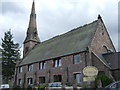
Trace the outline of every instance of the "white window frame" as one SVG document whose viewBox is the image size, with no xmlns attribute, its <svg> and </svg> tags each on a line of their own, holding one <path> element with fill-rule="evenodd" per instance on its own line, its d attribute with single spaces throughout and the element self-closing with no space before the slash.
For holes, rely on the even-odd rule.
<svg viewBox="0 0 120 90">
<path fill-rule="evenodd" d="M 58 67 L 62 66 L 62 60 L 61 59 L 57 59 L 55 60 L 54 61 L 54 67 Z"/>
<path fill-rule="evenodd" d="M 40 65 L 39 68 L 41 69 L 45 69 L 46 67 L 46 62 L 44 61 L 42 62 L 40 62 L 39 65 Z"/>
</svg>

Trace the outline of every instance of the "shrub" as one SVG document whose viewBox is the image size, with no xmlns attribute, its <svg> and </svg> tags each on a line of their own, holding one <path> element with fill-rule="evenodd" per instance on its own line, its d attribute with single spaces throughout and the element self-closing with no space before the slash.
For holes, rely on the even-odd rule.
<svg viewBox="0 0 120 90">
<path fill-rule="evenodd" d="M 38 88 L 38 90 L 45 90 L 45 87 L 47 86 L 43 85 L 39 85 Z"/>
<path fill-rule="evenodd" d="M 104 87 L 108 85 L 113 82 L 113 80 L 107 76 L 105 75 L 98 75 L 95 80 L 95 84 L 96 88 L 98 88 L 98 84 L 101 79 L 102 88 L 103 87 Z"/>
<path fill-rule="evenodd" d="M 29 85 L 27 88 L 27 90 L 32 90 L 32 86 Z"/>
</svg>

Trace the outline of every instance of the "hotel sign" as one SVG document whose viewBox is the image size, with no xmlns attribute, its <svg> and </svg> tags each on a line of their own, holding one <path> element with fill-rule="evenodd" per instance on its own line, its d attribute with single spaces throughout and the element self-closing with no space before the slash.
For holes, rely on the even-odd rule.
<svg viewBox="0 0 120 90">
<path fill-rule="evenodd" d="M 85 76 L 92 77 L 97 76 L 98 72 L 98 69 L 96 67 L 92 66 L 88 66 L 83 69 L 83 73 Z"/>
<path fill-rule="evenodd" d="M 85 77 L 84 76 L 83 81 L 94 81 L 95 79 L 95 77 Z"/>
</svg>

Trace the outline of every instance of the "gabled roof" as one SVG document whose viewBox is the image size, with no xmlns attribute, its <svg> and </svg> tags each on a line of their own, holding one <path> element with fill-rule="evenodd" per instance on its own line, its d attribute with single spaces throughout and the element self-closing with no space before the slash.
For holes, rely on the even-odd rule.
<svg viewBox="0 0 120 90">
<path fill-rule="evenodd" d="M 38 45 L 35 46 L 29 53 L 22 61 L 20 64 L 20 65 L 24 65 L 27 64 L 41 61 L 50 59 L 59 57 L 63 56 L 68 55 L 79 52 L 86 51 L 86 49 L 90 44 L 92 40 L 92 38 L 93 38 L 98 26 L 99 20 L 99 19 L 89 24 L 87 24 L 85 25 L 72 30 L 66 33 L 52 38 L 46 41 L 42 42 Z"/>
<path fill-rule="evenodd" d="M 108 53 L 102 54 L 102 55 L 107 62 L 108 62 L 112 69 L 112 70 L 116 69 L 120 69 L 120 58 L 119 60 L 120 56 L 120 52 L 110 52 L 112 53 Z"/>
<path fill-rule="evenodd" d="M 111 69 L 111 68 L 108 63 L 104 58 L 102 55 L 98 55 L 93 52 L 92 53 L 93 55 L 97 57 L 100 62 L 101 62 L 107 67 Z"/>
</svg>

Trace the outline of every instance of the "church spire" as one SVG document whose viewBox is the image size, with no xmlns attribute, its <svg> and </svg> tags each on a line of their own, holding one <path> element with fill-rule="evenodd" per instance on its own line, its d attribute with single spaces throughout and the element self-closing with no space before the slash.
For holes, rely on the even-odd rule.
<svg viewBox="0 0 120 90">
<path fill-rule="evenodd" d="M 35 8 L 35 4 L 33 0 L 32 7 L 30 17 L 29 24 L 27 32 L 27 36 L 24 42 L 24 43 L 30 41 L 40 42 L 37 31 L 36 19 Z"/>
<path fill-rule="evenodd" d="M 27 35 L 24 41 L 24 54 L 25 54 L 32 49 L 35 45 L 40 43 L 40 41 L 38 35 L 37 28 L 36 19 L 35 8 L 35 4 L 34 0 L 33 1 L 31 11 L 29 23 L 27 31 Z M 27 46 L 27 50 L 25 49 Z"/>
<path fill-rule="evenodd" d="M 37 28 L 36 23 L 36 19 L 35 8 L 35 4 L 33 0 L 31 11 L 30 17 L 29 26 L 28 28 L 33 27 L 33 28 Z"/>
</svg>

